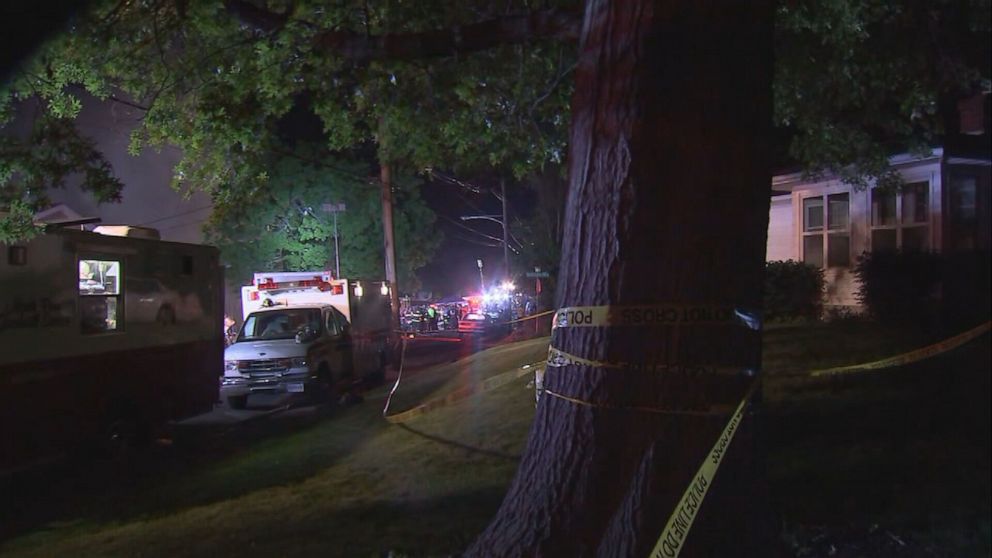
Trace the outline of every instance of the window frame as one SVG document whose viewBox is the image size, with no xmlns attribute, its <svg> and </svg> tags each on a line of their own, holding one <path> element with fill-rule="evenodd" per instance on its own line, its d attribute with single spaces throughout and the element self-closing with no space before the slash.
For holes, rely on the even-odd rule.
<svg viewBox="0 0 992 558">
<path fill-rule="evenodd" d="M 821 241 L 821 263 L 818 267 L 822 269 L 849 269 L 852 265 L 852 215 L 851 210 L 853 203 L 851 190 L 828 188 L 824 190 L 804 192 L 799 195 L 799 231 L 800 235 L 799 250 L 799 259 L 804 263 L 813 264 L 806 261 L 806 237 L 819 237 Z M 831 228 L 830 217 L 830 197 L 839 195 L 847 195 L 847 213 L 845 226 L 840 228 Z M 830 246 L 829 242 L 831 236 L 846 236 L 848 243 L 846 265 L 830 265 Z M 821 216 L 821 226 L 814 230 L 807 230 L 807 220 L 806 201 L 817 198 L 820 202 Z"/>
<path fill-rule="evenodd" d="M 105 335 L 122 334 L 126 332 L 125 281 L 126 258 L 121 255 L 105 253 L 79 253 L 76 258 L 75 273 L 77 317 L 79 333 L 87 337 Z M 85 261 L 114 262 L 118 264 L 117 292 L 113 294 L 84 294 L 78 287 L 80 264 Z M 115 328 L 97 331 L 89 331 L 84 328 L 83 321 L 82 300 L 105 299 L 110 298 L 115 299 L 115 314 L 116 321 Z"/>
<path fill-rule="evenodd" d="M 934 251 L 934 230 L 935 226 L 933 181 L 929 178 L 919 177 L 908 179 L 903 177 L 903 186 L 893 192 L 895 200 L 894 215 L 894 223 L 890 225 L 876 225 L 874 221 L 874 213 L 873 209 L 877 187 L 873 185 L 868 191 L 868 246 L 871 252 L 876 251 L 874 236 L 876 230 L 890 230 L 895 231 L 895 251 L 904 251 L 904 230 L 909 229 L 924 229 L 924 236 L 926 243 L 921 252 Z M 926 221 L 908 223 L 904 223 L 905 209 L 905 194 L 908 187 L 917 184 L 922 184 L 927 197 L 926 208 Z"/>
</svg>

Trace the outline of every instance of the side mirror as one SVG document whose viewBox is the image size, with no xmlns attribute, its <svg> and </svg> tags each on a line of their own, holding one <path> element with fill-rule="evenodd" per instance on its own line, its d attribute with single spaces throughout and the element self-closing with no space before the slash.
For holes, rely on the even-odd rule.
<svg viewBox="0 0 992 558">
<path fill-rule="evenodd" d="M 310 326 L 305 326 L 296 333 L 295 340 L 296 343 L 308 343 L 316 339 L 318 336 L 317 332 Z"/>
</svg>

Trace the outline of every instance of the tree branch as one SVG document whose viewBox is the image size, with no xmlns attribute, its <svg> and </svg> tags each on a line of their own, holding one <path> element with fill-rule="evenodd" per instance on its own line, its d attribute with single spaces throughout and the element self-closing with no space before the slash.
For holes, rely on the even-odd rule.
<svg viewBox="0 0 992 558">
<path fill-rule="evenodd" d="M 517 44 L 545 38 L 574 41 L 578 39 L 582 17 L 578 11 L 555 8 L 516 15 L 507 15 L 480 22 L 438 30 L 370 36 L 349 31 L 328 30 L 318 34 L 315 39 L 315 47 L 354 62 L 362 63 L 374 60 L 410 60 L 481 51 L 502 45 Z M 263 9 L 245 0 L 225 0 L 225 7 L 245 25 L 267 33 L 277 31 L 286 25 L 290 17 L 289 12 L 281 14 Z"/>
<path fill-rule="evenodd" d="M 283 13 L 276 13 L 257 6 L 246 0 L 225 0 L 224 5 L 226 10 L 233 15 L 244 25 L 266 33 L 271 33 L 279 30 L 286 25 L 289 19 L 290 11 Z"/>
<path fill-rule="evenodd" d="M 502 45 L 522 43 L 544 38 L 552 38 L 566 40 L 577 40 L 581 23 L 581 16 L 576 12 L 557 9 L 550 9 L 519 15 L 504 16 L 481 22 L 444 29 L 414 33 L 400 33 L 369 37 L 345 31 L 327 31 L 318 35 L 315 46 L 355 62 L 367 62 L 373 60 L 407 60 L 481 51 Z"/>
</svg>

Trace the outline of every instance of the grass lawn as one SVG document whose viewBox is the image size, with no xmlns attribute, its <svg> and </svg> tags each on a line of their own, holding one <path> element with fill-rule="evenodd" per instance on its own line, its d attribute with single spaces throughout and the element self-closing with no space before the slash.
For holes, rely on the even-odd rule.
<svg viewBox="0 0 992 558">
<path fill-rule="evenodd" d="M 121 475 L 95 463 L 83 471 L 69 471 L 40 490 L 36 485 L 4 498 L 4 518 L 27 521 L 19 536 L 0 546 L 0 554 L 15 556 L 381 556 L 391 550 L 416 556 L 456 554 L 487 524 L 511 479 L 533 415 L 533 391 L 526 377 L 398 426 L 388 425 L 379 415 L 387 388 L 368 393 L 365 403 L 335 410 L 330 416 L 287 416 L 252 427 L 250 440 L 239 432 L 192 442 L 192 448 L 158 448 L 137 469 Z M 789 536 L 803 541 L 808 529 L 881 526 L 905 537 L 905 532 L 959 552 L 946 555 L 989 555 L 989 394 L 988 335 L 973 343 L 985 347 L 903 370 L 815 381 L 785 374 L 790 371 L 862 362 L 901 352 L 932 341 L 924 335 L 855 322 L 771 328 L 766 334 L 766 401 L 771 489 Z M 497 347 L 458 362 L 422 371 L 404 382 L 392 405 L 397 411 L 530 362 L 544 358 L 547 338 Z"/>
</svg>

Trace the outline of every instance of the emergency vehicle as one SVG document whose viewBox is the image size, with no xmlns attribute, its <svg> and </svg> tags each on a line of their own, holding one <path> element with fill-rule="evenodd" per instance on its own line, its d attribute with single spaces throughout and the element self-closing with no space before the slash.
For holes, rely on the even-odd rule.
<svg viewBox="0 0 992 558">
<path fill-rule="evenodd" d="M 285 394 L 302 393 L 321 399 L 349 390 L 352 383 L 362 379 L 381 380 L 390 352 L 390 303 L 388 285 L 381 281 L 352 281 L 334 278 L 328 271 L 309 272 L 275 272 L 254 274 L 253 284 L 242 288 L 242 306 L 244 321 L 235 342 L 225 350 L 224 376 L 221 381 L 221 395 L 233 409 L 245 408 L 251 394 Z"/>
<path fill-rule="evenodd" d="M 148 437 L 155 425 L 209 411 L 218 398 L 216 375 L 224 363 L 222 270 L 214 247 L 161 241 L 155 230 L 123 226 L 102 226 L 91 232 L 67 229 L 51 231 L 24 242 L 0 246 L 0 471 L 83 444 L 98 442 L 115 451 Z"/>
</svg>

